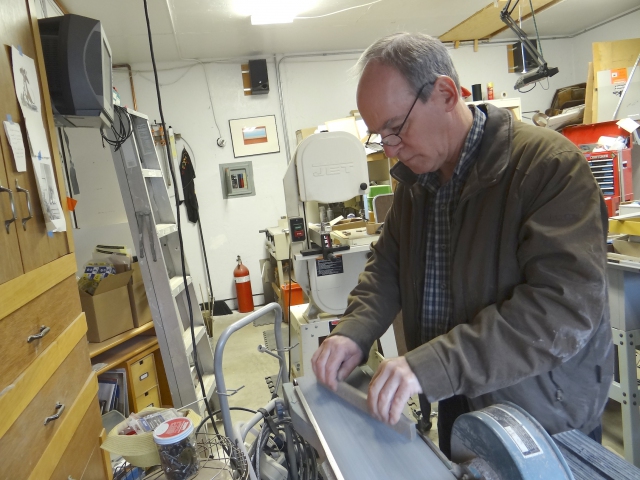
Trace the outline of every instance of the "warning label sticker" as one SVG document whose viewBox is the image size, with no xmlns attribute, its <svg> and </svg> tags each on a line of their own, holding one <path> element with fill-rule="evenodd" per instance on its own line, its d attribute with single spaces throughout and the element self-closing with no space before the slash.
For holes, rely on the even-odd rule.
<svg viewBox="0 0 640 480">
<path fill-rule="evenodd" d="M 316 265 L 317 275 L 319 277 L 338 274 L 344 273 L 343 262 L 342 257 L 338 257 L 333 260 L 325 260 L 321 259 L 316 261 Z"/>
<path fill-rule="evenodd" d="M 491 406 L 482 411 L 498 422 L 504 429 L 513 441 L 524 457 L 530 457 L 542 454 L 542 451 L 539 445 L 523 424 L 507 411 L 497 406 Z"/>
</svg>

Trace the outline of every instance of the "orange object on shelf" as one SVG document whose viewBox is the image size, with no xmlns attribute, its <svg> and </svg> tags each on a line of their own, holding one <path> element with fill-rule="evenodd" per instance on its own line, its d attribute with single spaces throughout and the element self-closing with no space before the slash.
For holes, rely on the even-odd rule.
<svg viewBox="0 0 640 480">
<path fill-rule="evenodd" d="M 295 282 L 291 282 L 291 285 L 287 284 L 281 286 L 282 297 L 283 303 L 283 317 L 284 321 L 288 323 L 289 305 L 299 305 L 304 303 L 304 295 L 302 289 L 299 284 Z"/>
</svg>

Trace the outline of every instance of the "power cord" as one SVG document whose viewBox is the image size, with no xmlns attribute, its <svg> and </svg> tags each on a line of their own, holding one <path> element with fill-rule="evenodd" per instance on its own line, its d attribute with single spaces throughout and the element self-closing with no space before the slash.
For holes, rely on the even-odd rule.
<svg viewBox="0 0 640 480">
<path fill-rule="evenodd" d="M 103 142 L 103 148 L 105 147 L 104 142 L 114 147 L 114 151 L 118 151 L 121 147 L 131 135 L 133 131 L 133 127 L 131 119 L 125 108 L 115 105 L 114 106 L 114 111 L 118 116 L 119 120 L 119 127 L 118 131 L 114 126 L 115 121 L 110 126 L 115 140 L 110 139 L 105 135 L 102 125 L 100 128 L 100 132 Z M 126 126 L 123 120 L 123 116 L 127 119 Z"/>
<path fill-rule="evenodd" d="M 169 168 L 172 179 L 175 196 L 177 224 L 177 230 L 179 241 L 181 262 L 182 274 L 190 321 L 190 328 L 193 350 L 193 354 L 194 364 L 204 400 L 209 417 L 213 419 L 214 415 L 208 400 L 206 389 L 204 384 L 198 359 L 197 346 L 195 335 L 193 311 L 187 280 L 183 238 L 181 225 L 180 202 L 175 172 L 173 162 L 169 161 Z M 157 70 L 152 39 L 147 0 L 144 0 L 144 7 L 152 65 L 154 74 L 159 111 L 162 125 L 167 126 L 164 117 Z M 164 127 L 165 145 L 167 152 L 167 158 L 172 159 L 167 129 Z"/>
</svg>

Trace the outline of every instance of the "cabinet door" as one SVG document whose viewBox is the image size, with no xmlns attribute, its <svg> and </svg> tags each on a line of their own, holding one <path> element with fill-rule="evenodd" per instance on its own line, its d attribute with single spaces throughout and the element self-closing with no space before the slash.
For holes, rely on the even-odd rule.
<svg viewBox="0 0 640 480">
<path fill-rule="evenodd" d="M 16 229 L 18 224 L 15 222 L 10 225 L 8 234 L 5 225 L 5 221 L 9 219 L 13 218 L 9 194 L 4 192 L 0 194 L 0 284 L 6 282 L 23 274 L 23 270 L 21 260 Z M 1 149 L 0 152 L 0 185 L 6 188 L 10 188 L 4 167 L 4 161 Z"/>
<path fill-rule="evenodd" d="M 60 198 L 67 220 L 67 227 L 71 228 L 66 207 L 66 195 L 64 185 L 60 180 L 60 166 L 56 137 L 50 133 L 55 131 L 46 112 L 50 109 L 50 100 L 47 92 L 48 88 L 41 60 L 41 46 L 35 42 L 39 40 L 36 19 L 31 16 L 27 0 L 2 0 L 2 14 L 0 18 L 0 43 L 4 47 L 0 59 L 0 119 L 5 120 L 7 114 L 11 115 L 14 122 L 19 122 L 22 127 L 26 147 L 28 147 L 27 134 L 24 121 L 15 92 L 11 56 L 11 46 L 21 47 L 23 53 L 35 60 L 40 89 L 41 113 L 54 165 Z M 24 273 L 31 271 L 72 251 L 68 232 L 56 233 L 49 237 L 47 233 L 33 169 L 30 158 L 27 162 L 27 171 L 20 173 L 15 170 L 15 166 L 4 128 L 0 128 L 0 141 L 9 188 L 15 189 L 15 181 L 18 180 L 20 186 L 30 192 L 32 200 L 33 218 L 28 222 L 26 231 L 19 222 L 17 230 Z M 26 198 L 24 194 L 15 195 L 17 213 L 20 218 L 28 216 Z"/>
</svg>

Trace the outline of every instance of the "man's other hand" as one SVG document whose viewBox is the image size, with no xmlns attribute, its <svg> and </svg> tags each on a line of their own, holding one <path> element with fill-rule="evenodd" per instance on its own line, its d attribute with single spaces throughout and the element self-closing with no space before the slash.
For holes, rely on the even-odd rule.
<svg viewBox="0 0 640 480">
<path fill-rule="evenodd" d="M 344 380 L 363 359 L 363 353 L 358 345 L 352 340 L 344 336 L 337 335 L 326 338 L 322 344 L 312 357 L 311 362 L 314 373 L 318 381 L 330 387 L 333 391 L 337 390 L 337 382 Z"/>
<path fill-rule="evenodd" d="M 417 378 L 404 357 L 398 357 L 384 360 L 378 368 L 369 386 L 368 399 L 368 407 L 373 417 L 385 423 L 393 425 L 398 422 L 405 405 L 410 397 L 416 394 L 423 393 Z"/>
</svg>

